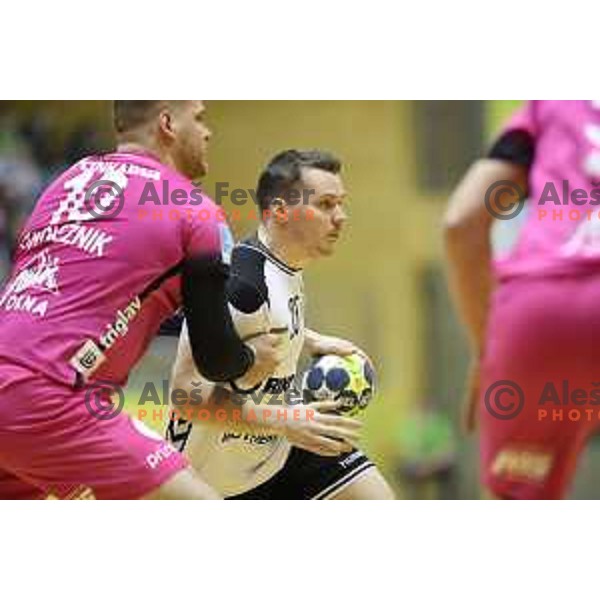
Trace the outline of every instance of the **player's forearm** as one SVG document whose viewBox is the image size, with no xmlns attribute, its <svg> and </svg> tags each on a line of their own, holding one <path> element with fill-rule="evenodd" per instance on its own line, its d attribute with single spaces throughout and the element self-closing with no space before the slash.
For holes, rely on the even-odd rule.
<svg viewBox="0 0 600 600">
<path fill-rule="evenodd" d="M 211 381 L 227 381 L 242 377 L 248 373 L 254 364 L 254 354 L 251 348 L 244 343 L 236 332 L 227 303 L 226 288 L 228 274 L 226 265 L 222 264 L 218 257 L 210 256 L 199 256 L 185 260 L 182 273 L 182 285 L 183 307 L 189 331 L 189 339 L 194 363 L 199 372 Z"/>
<path fill-rule="evenodd" d="M 482 227 L 459 233 L 459 231 L 446 229 L 445 241 L 448 265 L 447 274 L 450 291 L 459 317 L 466 329 L 472 349 L 478 352 L 482 347 L 485 334 L 490 298 L 493 286 L 491 271 L 491 252 L 489 244 L 489 229 Z"/>
<path fill-rule="evenodd" d="M 282 406 L 262 406 L 256 404 L 261 400 L 259 391 L 241 396 L 235 394 L 230 390 L 203 380 L 195 366 L 189 342 L 187 325 L 184 324 L 179 342 L 177 354 L 171 377 L 171 388 L 172 408 L 178 412 L 182 418 L 194 422 L 208 422 L 225 423 L 230 422 L 247 423 L 249 429 L 264 432 L 267 426 L 272 433 L 278 433 L 285 420 L 283 413 L 273 409 L 282 409 Z"/>
<path fill-rule="evenodd" d="M 494 218 L 485 203 L 486 192 L 499 181 L 506 180 L 513 181 L 524 188 L 526 173 L 523 168 L 504 161 L 485 159 L 477 162 L 467 173 L 455 191 L 450 201 L 445 217 L 444 226 L 444 237 L 447 260 L 447 274 L 450 290 L 459 316 L 467 331 L 472 348 L 477 352 L 482 349 L 485 334 L 490 298 L 494 285 L 492 270 L 492 255 L 490 233 Z"/>
<path fill-rule="evenodd" d="M 320 334 L 313 330 L 306 328 L 305 331 L 303 350 L 305 352 L 312 355 L 317 347 L 319 342 L 319 340 L 322 336 Z"/>
</svg>

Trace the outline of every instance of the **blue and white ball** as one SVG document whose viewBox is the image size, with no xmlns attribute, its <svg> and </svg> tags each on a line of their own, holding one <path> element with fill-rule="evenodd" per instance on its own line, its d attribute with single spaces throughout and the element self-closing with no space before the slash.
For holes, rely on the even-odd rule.
<svg viewBox="0 0 600 600">
<path fill-rule="evenodd" d="M 305 373 L 302 380 L 302 393 L 306 403 L 329 400 L 342 400 L 342 405 L 338 411 L 348 416 L 353 416 L 364 410 L 368 405 L 375 392 L 375 372 L 370 360 L 361 354 L 354 354 L 347 356 L 327 355 L 318 357 L 313 361 Z"/>
</svg>

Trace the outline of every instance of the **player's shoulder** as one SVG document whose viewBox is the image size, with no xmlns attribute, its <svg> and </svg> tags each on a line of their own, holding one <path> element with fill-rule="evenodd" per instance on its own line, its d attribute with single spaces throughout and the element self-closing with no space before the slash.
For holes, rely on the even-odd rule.
<svg viewBox="0 0 600 600">
<path fill-rule="evenodd" d="M 231 275 L 228 285 L 228 293 L 231 303 L 237 308 L 245 313 L 253 312 L 264 303 L 268 303 L 268 289 L 265 277 L 265 267 L 266 259 L 265 255 L 257 250 L 252 237 L 238 243 L 233 249 L 231 256 Z"/>
<path fill-rule="evenodd" d="M 139 204 L 160 207 L 168 206 L 174 216 L 179 208 L 191 208 L 213 212 L 219 208 L 203 189 L 201 182 L 194 182 L 187 177 L 170 166 L 163 163 L 155 156 L 146 152 L 116 152 L 105 155 L 104 160 L 119 163 L 125 168 L 128 176 L 137 177 L 143 185 L 143 190 L 140 194 Z"/>
<path fill-rule="evenodd" d="M 232 262 L 235 258 L 236 262 L 260 265 L 264 272 L 265 264 L 269 264 L 284 275 L 295 276 L 301 274 L 301 270 L 292 268 L 271 252 L 269 248 L 262 243 L 256 234 L 238 243 L 232 257 Z"/>
<path fill-rule="evenodd" d="M 257 243 L 257 238 L 253 236 L 244 239 L 237 243 L 232 250 L 231 259 L 231 265 L 232 271 L 252 274 L 256 277 L 264 277 L 264 266 L 267 258 L 265 254 L 261 252 Z"/>
</svg>

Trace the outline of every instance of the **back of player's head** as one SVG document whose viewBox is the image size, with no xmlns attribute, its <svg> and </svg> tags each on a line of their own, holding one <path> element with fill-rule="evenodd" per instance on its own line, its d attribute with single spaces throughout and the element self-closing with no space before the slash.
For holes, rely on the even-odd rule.
<svg viewBox="0 0 600 600">
<path fill-rule="evenodd" d="M 113 103 L 113 119 L 114 127 L 118 135 L 122 135 L 137 129 L 142 126 L 147 124 L 157 117 L 165 109 L 169 109 L 171 112 L 180 108 L 186 103 L 186 101 L 168 100 L 115 100 Z"/>
<path fill-rule="evenodd" d="M 140 127 L 145 124 L 159 113 L 160 109 L 164 104 L 164 101 L 154 100 L 115 100 L 113 103 L 113 114 L 114 126 L 117 134 L 124 134 Z"/>
<path fill-rule="evenodd" d="M 319 150 L 309 150 L 305 151 L 292 149 L 280 153 L 274 157 L 260 175 L 257 188 L 257 202 L 262 215 L 270 208 L 273 198 L 285 198 L 288 193 L 302 178 L 302 169 L 307 168 L 320 169 L 337 175 L 340 171 L 342 166 L 340 160 L 328 152 Z"/>
</svg>

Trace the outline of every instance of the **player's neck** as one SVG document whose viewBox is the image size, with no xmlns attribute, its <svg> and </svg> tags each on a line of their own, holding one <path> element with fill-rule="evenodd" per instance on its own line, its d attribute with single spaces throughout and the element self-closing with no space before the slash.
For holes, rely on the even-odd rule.
<svg viewBox="0 0 600 600">
<path fill-rule="evenodd" d="M 303 269 L 306 265 L 308 261 L 302 249 L 297 249 L 277 231 L 271 228 L 260 225 L 258 232 L 258 237 L 261 243 L 277 258 L 292 269 Z"/>
<path fill-rule="evenodd" d="M 177 168 L 170 156 L 159 149 L 150 144 L 145 144 L 137 142 L 124 142 L 117 145 L 117 152 L 122 153 L 128 153 L 146 155 L 153 158 L 162 164 L 177 171 Z"/>
</svg>

